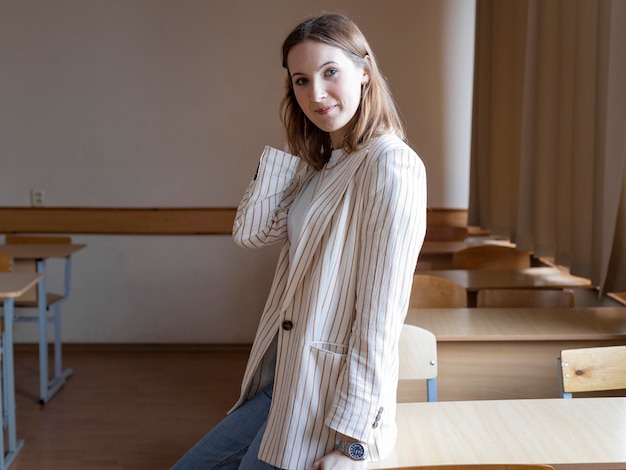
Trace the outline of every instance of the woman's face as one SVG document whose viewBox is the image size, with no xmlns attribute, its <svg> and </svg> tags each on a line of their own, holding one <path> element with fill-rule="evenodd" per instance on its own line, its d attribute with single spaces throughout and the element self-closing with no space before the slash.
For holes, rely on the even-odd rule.
<svg viewBox="0 0 626 470">
<path fill-rule="evenodd" d="M 334 148 L 340 148 L 345 134 L 355 115 L 360 103 L 362 86 L 369 80 L 369 74 L 363 66 L 358 65 L 345 54 L 343 50 L 317 41 L 305 40 L 292 48 L 287 57 L 288 69 L 297 102 L 309 120 L 322 130 L 329 133 Z"/>
</svg>

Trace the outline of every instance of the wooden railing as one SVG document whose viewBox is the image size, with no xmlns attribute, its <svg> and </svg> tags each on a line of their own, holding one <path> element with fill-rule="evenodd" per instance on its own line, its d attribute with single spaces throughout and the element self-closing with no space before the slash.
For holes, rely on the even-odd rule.
<svg viewBox="0 0 626 470">
<path fill-rule="evenodd" d="M 147 235 L 231 235 L 236 209 L 232 208 L 116 208 L 38 207 L 34 208 L 22 207 L 0 207 L 0 233 L 58 233 L 81 234 L 122 234 Z"/>
<path fill-rule="evenodd" d="M 0 207 L 0 233 L 34 233 L 103 234 L 158 235 L 230 235 L 237 208 L 232 207 L 214 208 L 210 207 L 156 208 L 51 207 L 50 207 Z M 445 209 L 429 209 L 427 213 L 428 225 L 467 226 L 467 209 Z"/>
</svg>

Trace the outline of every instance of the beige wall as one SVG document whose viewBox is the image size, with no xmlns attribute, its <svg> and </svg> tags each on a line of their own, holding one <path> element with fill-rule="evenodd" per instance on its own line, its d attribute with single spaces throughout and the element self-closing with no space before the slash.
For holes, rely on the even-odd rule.
<svg viewBox="0 0 626 470">
<path fill-rule="evenodd" d="M 46 206 L 171 206 L 236 206 L 264 145 L 282 142 L 278 111 L 284 77 L 279 58 L 279 45 L 289 29 L 306 16 L 326 10 L 344 10 L 359 23 L 373 46 L 406 121 L 410 141 L 426 163 L 429 176 L 429 202 L 432 207 L 467 207 L 474 17 L 474 0 L 348 0 L 296 2 L 292 1 L 212 0 L 5 0 L 0 17 L 0 155 L 5 171 L 0 172 L 0 205 L 28 206 L 30 188 L 44 188 Z M 64 338 L 73 342 L 250 342 L 270 282 L 277 248 L 250 253 L 234 246 L 229 236 L 199 237 L 170 237 L 74 236 L 90 246 L 76 256 L 71 298 L 65 309 Z M 16 333 L 17 341 L 33 341 L 35 327 L 19 324 Z"/>
</svg>

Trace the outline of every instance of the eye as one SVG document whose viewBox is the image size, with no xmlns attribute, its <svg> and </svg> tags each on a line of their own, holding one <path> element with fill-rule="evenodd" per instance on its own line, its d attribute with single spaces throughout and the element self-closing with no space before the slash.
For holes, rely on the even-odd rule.
<svg viewBox="0 0 626 470">
<path fill-rule="evenodd" d="M 332 68 L 325 70 L 325 76 L 332 76 L 336 74 L 338 72 L 337 69 L 333 68 Z"/>
<path fill-rule="evenodd" d="M 300 77 L 302 78 L 299 78 L 295 79 L 293 83 L 298 86 L 302 86 L 309 82 L 308 81 L 306 78 Z"/>
</svg>

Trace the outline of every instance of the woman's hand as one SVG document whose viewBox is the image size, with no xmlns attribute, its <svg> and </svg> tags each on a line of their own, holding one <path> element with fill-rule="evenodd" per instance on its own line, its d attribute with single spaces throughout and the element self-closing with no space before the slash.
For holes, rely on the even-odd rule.
<svg viewBox="0 0 626 470">
<path fill-rule="evenodd" d="M 365 460 L 355 461 L 343 453 L 337 450 L 332 451 L 314 463 L 312 469 L 315 470 L 362 470 L 367 468 L 367 464 Z"/>
</svg>

